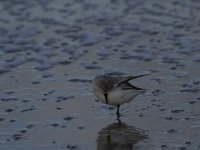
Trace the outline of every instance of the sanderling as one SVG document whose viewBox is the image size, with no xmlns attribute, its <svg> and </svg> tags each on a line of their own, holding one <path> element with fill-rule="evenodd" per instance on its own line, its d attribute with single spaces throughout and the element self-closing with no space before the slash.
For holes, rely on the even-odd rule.
<svg viewBox="0 0 200 150">
<path fill-rule="evenodd" d="M 104 103 L 117 107 L 117 111 L 116 114 L 118 117 L 118 119 L 120 115 L 119 110 L 121 104 L 130 102 L 133 98 L 142 93 L 146 90 L 135 86 L 128 82 L 129 81 L 143 76 L 150 75 L 148 74 L 144 74 L 142 75 L 135 76 L 119 77 L 114 77 L 107 75 L 98 75 L 94 78 L 93 83 L 93 89 L 95 94 L 98 99 Z"/>
</svg>

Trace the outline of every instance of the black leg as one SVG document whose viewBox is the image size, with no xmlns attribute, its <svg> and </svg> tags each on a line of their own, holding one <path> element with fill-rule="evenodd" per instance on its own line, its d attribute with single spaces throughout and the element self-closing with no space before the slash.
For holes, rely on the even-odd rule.
<svg viewBox="0 0 200 150">
<path fill-rule="evenodd" d="M 120 115 L 119 111 L 120 107 L 119 103 L 117 106 L 117 110 L 116 114 L 119 120 Z"/>
</svg>

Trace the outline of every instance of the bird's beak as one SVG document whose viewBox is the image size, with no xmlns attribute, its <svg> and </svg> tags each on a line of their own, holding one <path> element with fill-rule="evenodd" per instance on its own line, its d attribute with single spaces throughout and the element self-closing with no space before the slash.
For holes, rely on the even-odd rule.
<svg viewBox="0 0 200 150">
<path fill-rule="evenodd" d="M 105 101 L 106 99 L 106 104 L 108 104 L 107 93 L 104 93 Z"/>
</svg>

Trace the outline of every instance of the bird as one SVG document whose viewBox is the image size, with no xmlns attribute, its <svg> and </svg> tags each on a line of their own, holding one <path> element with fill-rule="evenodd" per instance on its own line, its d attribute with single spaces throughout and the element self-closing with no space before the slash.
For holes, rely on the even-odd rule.
<svg viewBox="0 0 200 150">
<path fill-rule="evenodd" d="M 128 76 L 124 76 L 118 77 L 120 76 L 101 75 L 97 75 L 93 80 L 93 91 L 97 98 L 102 102 L 106 104 L 111 105 L 117 107 L 117 109 L 116 114 L 119 119 L 120 115 L 120 107 L 122 104 L 130 102 L 133 98 L 142 93 L 146 91 L 146 89 L 140 88 L 128 82 L 131 80 L 145 76 L 150 75 L 148 74 L 141 74 L 143 75 L 133 76 L 134 75 Z"/>
</svg>

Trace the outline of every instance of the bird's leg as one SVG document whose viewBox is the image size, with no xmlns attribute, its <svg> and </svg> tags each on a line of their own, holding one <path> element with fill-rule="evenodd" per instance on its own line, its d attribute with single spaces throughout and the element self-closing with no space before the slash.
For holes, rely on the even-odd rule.
<svg viewBox="0 0 200 150">
<path fill-rule="evenodd" d="M 117 107 L 117 111 L 116 114 L 119 120 L 120 116 L 119 109 L 120 109 L 120 105 L 118 103 Z"/>
<path fill-rule="evenodd" d="M 117 119 L 119 127 L 120 127 L 121 123 L 122 125 L 120 118 L 120 116 L 117 116 Z"/>
</svg>

